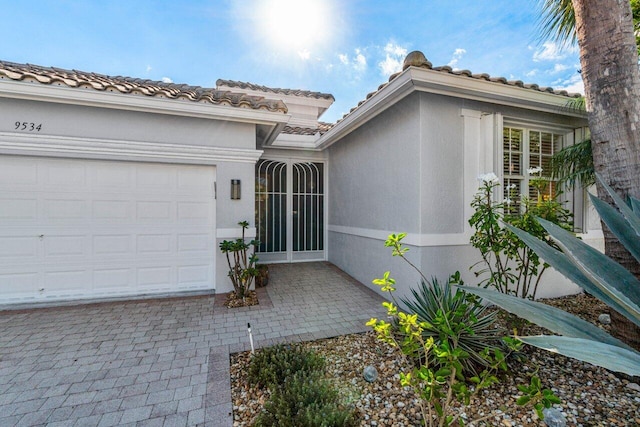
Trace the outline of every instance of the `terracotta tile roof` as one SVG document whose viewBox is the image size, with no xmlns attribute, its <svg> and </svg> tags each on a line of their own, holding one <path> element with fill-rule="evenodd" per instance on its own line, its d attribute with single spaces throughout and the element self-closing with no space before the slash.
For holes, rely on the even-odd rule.
<svg viewBox="0 0 640 427">
<path fill-rule="evenodd" d="M 119 76 L 110 76 L 73 70 L 27 64 L 22 64 L 0 61 L 0 80 L 6 79 L 77 88 L 136 95 L 142 95 L 152 97 L 224 105 L 235 107 L 286 113 L 288 108 L 282 101 L 270 99 L 259 96 L 254 96 L 209 88 L 127 77 Z"/>
<path fill-rule="evenodd" d="M 484 73 L 480 74 L 475 74 L 468 70 L 455 70 L 448 66 L 443 66 L 433 67 L 431 62 L 427 60 L 423 53 L 419 51 L 413 51 L 406 56 L 403 65 L 403 71 L 412 66 L 449 74 L 466 77 L 479 80 L 483 80 L 499 84 L 503 84 L 532 90 L 542 92 L 546 92 L 570 98 L 579 98 L 583 95 L 576 93 L 569 93 L 565 90 L 555 90 L 550 87 L 546 87 L 535 84 L 526 84 L 519 80 L 509 80 L 503 77 L 492 77 L 488 74 Z M 376 91 L 369 93 L 364 100 L 360 101 L 357 106 L 353 108 L 338 121 L 343 119 L 374 95 L 381 90 L 402 73 L 398 72 L 390 76 L 388 82 L 381 84 Z"/>
<path fill-rule="evenodd" d="M 281 133 L 285 134 L 306 135 L 311 135 L 311 136 L 319 134 L 322 135 L 332 128 L 335 125 L 328 123 L 322 122 L 318 122 L 318 126 L 313 128 L 300 127 L 290 126 L 285 126 Z"/>
<path fill-rule="evenodd" d="M 219 79 L 215 82 L 217 86 L 224 86 L 237 88 L 247 90 L 252 90 L 286 95 L 306 97 L 322 99 L 327 99 L 335 101 L 333 95 L 325 93 L 294 89 L 274 88 L 267 87 L 245 82 Z"/>
</svg>

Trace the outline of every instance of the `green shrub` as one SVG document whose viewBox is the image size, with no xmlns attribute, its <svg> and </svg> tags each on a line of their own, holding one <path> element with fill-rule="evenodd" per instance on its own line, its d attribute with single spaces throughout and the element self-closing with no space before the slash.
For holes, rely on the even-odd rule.
<svg viewBox="0 0 640 427">
<path fill-rule="evenodd" d="M 303 349 L 300 346 L 279 344 L 275 346 L 265 348 L 255 354 L 252 359 L 249 368 L 249 383 L 273 389 L 284 384 L 286 379 L 298 373 L 310 374 L 314 372 L 323 372 L 324 368 L 324 359 L 316 354 L 312 351 Z"/>
<path fill-rule="evenodd" d="M 455 401 L 464 406 L 469 405 L 473 396 L 477 396 L 484 389 L 499 381 L 496 373 L 507 370 L 506 355 L 498 346 L 493 351 L 487 347 L 482 349 L 479 355 L 487 365 L 480 373 L 469 378 L 463 376 L 464 369 L 463 364 L 471 355 L 460 347 L 457 336 L 466 328 L 464 317 L 469 304 L 475 302 L 461 294 L 451 295 L 450 290 L 447 298 L 451 307 L 456 298 L 465 301 L 455 308 L 453 319 L 459 316 L 461 320 L 456 323 L 450 320 L 451 312 L 447 316 L 442 305 L 434 309 L 434 323 L 420 319 L 417 313 L 406 313 L 399 308 L 394 296 L 396 282 L 387 270 L 381 278 L 374 279 L 373 283 L 380 286 L 383 292 L 388 292 L 391 300 L 383 303 L 390 321 L 373 318 L 366 324 L 373 328 L 379 339 L 396 348 L 407 362 L 399 374 L 401 386 L 412 388 L 417 395 L 425 427 L 464 425 L 460 412 L 454 411 Z M 430 316 L 429 309 L 441 305 L 440 300 L 445 301 L 444 291 L 439 285 L 428 289 L 426 276 L 404 256 L 408 249 L 401 243 L 407 233 L 390 234 L 384 245 L 392 248 L 392 255 L 400 257 L 419 273 L 423 281 L 424 303 L 427 307 L 425 316 Z M 540 379 L 534 375 L 529 386 L 518 388 L 525 396 L 518 399 L 517 404 L 531 404 L 537 410 L 539 418 L 544 418 L 541 409 L 559 401 L 550 389 L 542 389 Z M 507 351 L 518 351 L 522 344 L 513 338 L 503 338 Z M 436 328 L 437 336 L 429 335 L 425 330 Z M 453 275 L 453 282 L 460 282 L 458 275 Z M 488 416 L 483 416 L 473 422 L 486 420 Z M 415 354 L 423 354 L 424 357 L 415 358 Z M 422 298 L 421 292 L 413 295 Z M 529 302 L 523 299 L 511 297 L 520 301 Z M 474 384 L 471 388 L 467 381 Z"/>
<path fill-rule="evenodd" d="M 274 389 L 270 399 L 265 405 L 263 410 L 258 416 L 254 425 L 260 427 L 345 427 L 356 426 L 359 422 L 353 408 L 346 408 L 339 404 L 339 396 L 337 392 L 326 380 L 321 378 L 318 374 L 301 371 L 286 379 L 282 385 Z"/>
<path fill-rule="evenodd" d="M 476 294 L 510 312 L 560 335 L 518 336 L 519 340 L 534 346 L 632 376 L 640 376 L 640 353 L 596 326 L 562 310 L 532 301 L 526 301 L 486 290 L 470 288 L 466 291 Z M 525 232 L 509 225 L 505 226 L 556 270 L 638 326 L 640 326 L 640 281 L 629 270 L 552 222 L 536 218 L 561 251 Z M 640 200 L 630 197 L 628 204 L 596 174 L 605 191 L 614 202 L 613 206 L 590 194 L 591 201 L 602 220 L 634 258 L 640 263 Z"/>
<path fill-rule="evenodd" d="M 220 243 L 219 247 L 226 257 L 229 269 L 228 275 L 232 282 L 236 297 L 244 300 L 253 283 L 254 279 L 258 274 L 256 267 L 256 263 L 258 259 L 254 251 L 259 242 L 255 240 L 248 242 L 245 241 L 245 232 L 249 226 L 248 221 L 242 221 L 237 224 L 241 226 L 242 232 L 242 237 L 235 240 L 225 240 Z"/>
<path fill-rule="evenodd" d="M 463 284 L 458 271 L 443 285 L 434 278 L 430 284 L 422 280 L 420 286 L 416 289 L 411 288 L 412 298 L 402 298 L 401 300 L 409 311 L 418 315 L 418 321 L 426 323 L 422 333 L 424 339 L 434 338 L 436 345 L 446 340 L 452 349 L 460 348 L 468 354 L 468 358 L 461 361 L 463 368 L 463 376 L 477 375 L 478 371 L 488 366 L 487 360 L 483 357 L 482 352 L 486 349 L 492 352 L 501 347 L 501 338 L 504 334 L 494 327 L 498 311 L 487 313 L 485 306 L 480 303 L 478 298 L 459 289 L 454 293 L 451 288 L 452 284 Z M 418 351 L 412 357 L 424 357 L 423 347 L 418 347 Z M 439 367 L 439 363 L 435 360 L 429 360 L 429 364 Z"/>
<path fill-rule="evenodd" d="M 475 230 L 470 240 L 471 245 L 479 250 L 482 260 L 472 266 L 477 277 L 484 277 L 479 284 L 486 288 L 492 287 L 503 293 L 534 300 L 542 277 L 548 266 L 539 258 L 537 254 L 520 240 L 509 228 L 504 228 L 503 223 L 510 224 L 553 246 L 544 227 L 539 224 L 538 217 L 548 220 L 567 230 L 572 230 L 573 226 L 571 213 L 557 199 L 558 193 L 552 198 L 548 198 L 543 195 L 550 183 L 542 174 L 542 168 L 534 168 L 527 171 L 530 175 L 530 186 L 537 191 L 537 198 L 532 199 L 511 194 L 516 192 L 515 184 L 506 187 L 505 199 L 500 204 L 494 201 L 494 193 L 500 185 L 498 177 L 493 173 L 480 175 L 481 186 L 471 205 L 475 210 L 468 223 Z M 519 203 L 515 203 L 515 198 L 520 198 Z"/>
</svg>

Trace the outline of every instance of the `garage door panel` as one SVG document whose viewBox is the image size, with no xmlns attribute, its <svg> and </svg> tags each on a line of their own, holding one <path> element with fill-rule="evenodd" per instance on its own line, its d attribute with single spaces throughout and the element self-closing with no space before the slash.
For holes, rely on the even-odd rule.
<svg viewBox="0 0 640 427">
<path fill-rule="evenodd" d="M 164 266 L 155 266 L 151 267 L 147 267 L 139 268 L 137 272 L 137 280 L 139 289 L 158 290 L 163 290 L 171 288 L 171 284 L 175 282 L 173 279 L 173 268 Z"/>
<path fill-rule="evenodd" d="M 194 289 L 212 289 L 214 283 L 215 237 L 215 203 L 213 191 L 215 168 L 211 166 L 151 164 L 105 161 L 75 160 L 0 156 L 0 288 L 0 302 L 32 301 L 143 294 Z"/>
<path fill-rule="evenodd" d="M 16 273 L 6 272 L 0 275 L 0 294 L 3 299 L 24 298 L 25 295 L 31 295 L 35 296 L 38 289 L 39 274 L 35 271 L 30 272 L 22 272 Z"/>
<path fill-rule="evenodd" d="M 170 234 L 140 234 L 137 236 L 136 247 L 137 253 L 142 254 L 151 254 L 155 255 L 160 254 L 168 254 L 172 253 L 172 248 L 176 246 L 172 243 L 176 238 Z"/>
<path fill-rule="evenodd" d="M 187 168 L 178 170 L 177 182 L 178 184 L 178 190 L 182 193 L 187 192 L 187 194 L 192 193 L 200 193 L 209 191 L 213 184 L 213 175 L 211 169 L 201 168 Z"/>
<path fill-rule="evenodd" d="M 82 295 L 87 292 L 87 288 L 91 283 L 91 276 L 89 271 L 85 268 L 68 268 L 66 269 L 53 269 L 45 272 L 43 278 L 44 285 L 43 286 L 46 296 L 50 297 L 55 296 L 78 295 Z"/>
<path fill-rule="evenodd" d="M 124 255 L 128 256 L 132 254 L 132 236 L 128 234 L 109 234 L 105 235 L 93 235 L 93 254 L 98 256 L 111 255 Z"/>
<path fill-rule="evenodd" d="M 86 165 L 77 162 L 69 161 L 60 161 L 53 164 L 46 165 L 42 174 L 45 178 L 44 183 L 46 187 L 52 187 L 56 189 L 56 191 L 75 191 L 87 189 L 87 174 Z"/>
<path fill-rule="evenodd" d="M 169 221 L 174 220 L 174 216 L 172 215 L 174 203 L 167 201 L 162 201 L 153 200 L 149 201 L 140 201 L 136 202 L 137 220 L 151 220 L 155 221 L 162 220 Z"/>
<path fill-rule="evenodd" d="M 134 273 L 135 273 L 133 268 L 97 268 L 93 272 L 93 288 L 95 293 L 103 293 L 106 291 L 111 291 L 130 292 L 135 289 Z"/>
<path fill-rule="evenodd" d="M 52 198 L 44 200 L 44 211 L 43 215 L 44 219 L 55 220 L 77 220 L 86 218 L 88 214 L 87 205 L 87 201 L 83 199 L 50 199 Z"/>
<path fill-rule="evenodd" d="M 182 253 L 187 254 L 192 253 L 195 251 L 205 251 L 209 250 L 210 244 L 206 234 L 201 234 L 195 233 L 193 234 L 179 234 L 177 237 L 178 245 L 177 247 L 178 253 Z"/>
<path fill-rule="evenodd" d="M 11 197 L 5 197 L 0 200 L 0 221 L 25 222 L 37 219 L 38 215 L 38 207 L 37 198 Z"/>
<path fill-rule="evenodd" d="M 206 283 L 210 278 L 211 271 L 210 270 L 210 265 L 207 263 L 197 265 L 179 266 L 178 269 L 178 282 L 179 286 L 189 287 L 190 286 L 198 286 L 199 284 Z"/>
<path fill-rule="evenodd" d="M 92 188 L 96 190 L 111 191 L 122 191 L 123 189 L 135 187 L 132 177 L 133 176 L 132 169 L 134 168 L 134 164 L 111 162 L 98 162 L 94 165 L 92 165 Z"/>
<path fill-rule="evenodd" d="M 34 189 L 38 187 L 38 165 L 35 163 L 22 158 L 14 158 L 14 161 L 10 163 L 4 162 L 0 171 L 0 182 L 6 183 L 8 187 L 16 189 L 25 190 L 30 188 Z"/>
<path fill-rule="evenodd" d="M 131 201 L 127 200 L 116 200 L 113 199 L 109 200 L 93 200 L 92 205 L 92 218 L 98 220 L 116 220 L 125 221 L 131 219 L 132 212 Z"/>
<path fill-rule="evenodd" d="M 200 224 L 204 222 L 206 223 L 210 215 L 210 209 L 209 211 L 210 204 L 204 202 L 200 203 L 192 202 L 178 202 L 177 207 L 178 220 L 200 220 L 195 222 L 192 221 L 191 224 Z"/>
<path fill-rule="evenodd" d="M 38 259 L 38 254 L 39 240 L 38 236 L 5 235 L 0 237 L 0 259 L 8 263 L 12 262 L 13 259 L 28 260 L 34 262 Z"/>
<path fill-rule="evenodd" d="M 70 234 L 62 235 L 48 234 L 43 237 L 44 249 L 44 255 L 46 258 L 73 257 L 80 257 L 85 258 L 89 253 L 87 241 L 89 237 L 88 235 L 78 234 Z"/>
<path fill-rule="evenodd" d="M 158 192 L 163 193 L 169 191 L 175 191 L 177 183 L 177 172 L 176 167 L 159 166 L 154 164 L 142 165 L 136 169 L 136 184 L 138 189 L 153 192 Z"/>
</svg>

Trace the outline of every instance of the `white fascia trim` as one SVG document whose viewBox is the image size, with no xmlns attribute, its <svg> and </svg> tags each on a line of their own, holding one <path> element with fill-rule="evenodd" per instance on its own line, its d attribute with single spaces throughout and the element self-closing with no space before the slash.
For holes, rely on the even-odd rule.
<svg viewBox="0 0 640 427">
<path fill-rule="evenodd" d="M 570 98 L 548 92 L 543 92 L 532 89 L 522 88 L 517 86 L 436 71 L 413 67 L 408 69 L 417 90 L 421 91 L 482 101 L 546 112 L 586 119 L 586 113 L 569 110 L 564 108 Z"/>
<path fill-rule="evenodd" d="M 0 80 L 0 97 L 49 102 L 105 108 L 182 116 L 259 124 L 274 125 L 280 123 L 285 124 L 291 119 L 289 114 L 246 108 L 226 106 L 182 100 L 177 100 L 114 92 L 103 92 L 90 89 L 72 88 L 64 86 L 50 86 L 37 83 L 16 82 Z"/>
<path fill-rule="evenodd" d="M 6 132 L 0 132 L 0 154 L 100 159 L 195 164 L 215 164 L 219 162 L 231 162 L 254 163 L 259 159 L 263 152 L 259 150 L 172 144 L 147 142 L 68 137 L 39 135 L 29 135 Z"/>
<path fill-rule="evenodd" d="M 242 228 L 216 228 L 216 239 L 235 239 L 242 238 Z M 245 232 L 245 238 L 250 239 L 256 238 L 257 233 L 255 227 L 249 227 Z"/>
<path fill-rule="evenodd" d="M 568 110 L 564 108 L 569 98 L 551 93 L 483 80 L 433 70 L 414 67 L 409 67 L 346 117 L 321 137 L 317 143 L 318 148 L 325 149 L 366 122 L 390 107 L 414 91 L 419 91 L 517 107 L 533 110 L 586 119 L 586 112 L 582 113 Z"/>
<path fill-rule="evenodd" d="M 403 242 L 406 244 L 417 247 L 450 246 L 462 246 L 469 245 L 471 234 L 469 231 L 464 233 L 434 234 L 424 234 L 408 233 Z M 338 233 L 373 239 L 382 241 L 386 241 L 389 235 L 393 233 L 397 234 L 397 231 L 379 230 L 333 225 L 328 225 L 328 231 Z"/>
<path fill-rule="evenodd" d="M 280 134 L 268 147 L 277 148 L 304 149 L 315 151 L 320 151 L 316 146 L 316 141 L 318 140 L 318 136 L 312 135 L 300 135 L 284 134 Z"/>
</svg>

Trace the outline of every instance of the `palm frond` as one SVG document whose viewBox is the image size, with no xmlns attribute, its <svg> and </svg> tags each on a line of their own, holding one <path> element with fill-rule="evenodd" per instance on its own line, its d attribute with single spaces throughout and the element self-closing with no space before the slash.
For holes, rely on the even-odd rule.
<svg viewBox="0 0 640 427">
<path fill-rule="evenodd" d="M 587 139 L 579 143 L 567 147 L 554 154 L 551 160 L 551 171 L 552 179 L 557 179 L 560 184 L 564 184 L 569 188 L 574 188 L 578 182 L 582 187 L 587 187 L 595 183 L 595 178 L 591 144 L 591 139 Z"/>
<path fill-rule="evenodd" d="M 586 111 L 586 97 L 582 96 L 578 98 L 573 98 L 566 103 L 562 108 L 562 110 L 566 111 L 573 112 L 577 111 L 582 112 Z"/>
<path fill-rule="evenodd" d="M 571 0 L 539 0 L 541 12 L 538 24 L 539 33 L 542 40 L 550 40 L 558 42 L 562 44 L 574 44 L 577 40 L 575 29 L 575 16 Z"/>
</svg>

